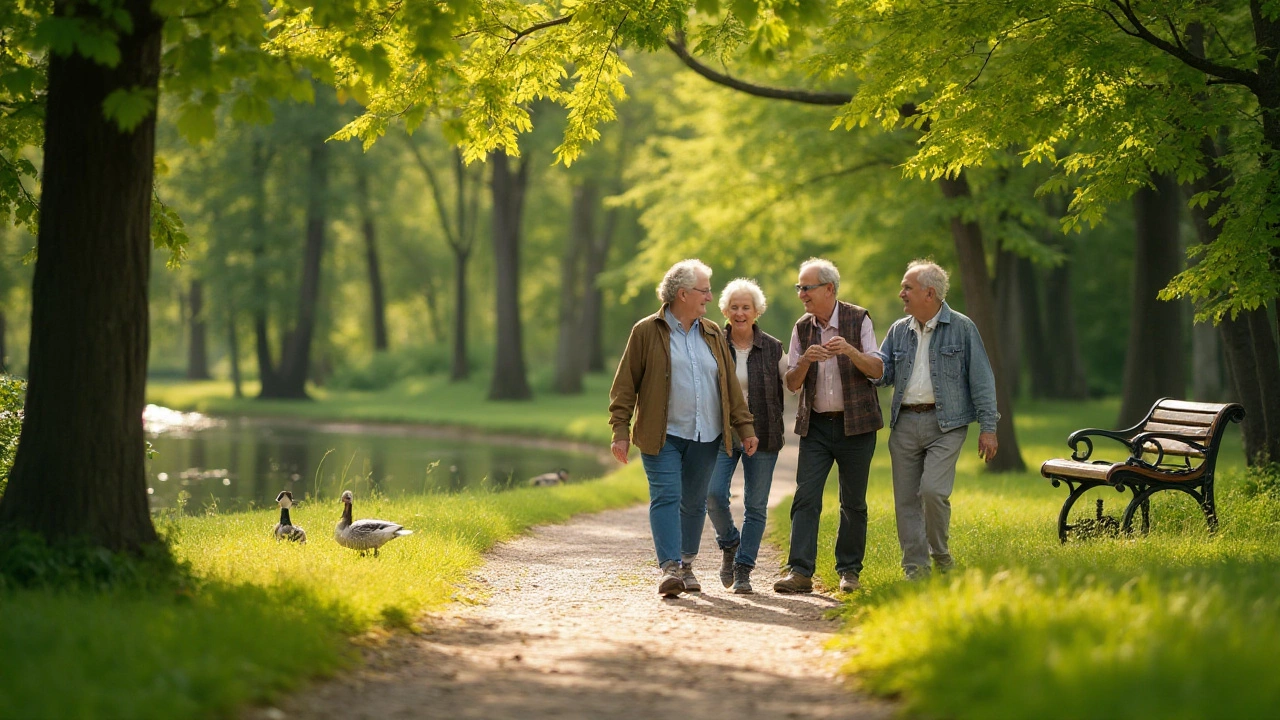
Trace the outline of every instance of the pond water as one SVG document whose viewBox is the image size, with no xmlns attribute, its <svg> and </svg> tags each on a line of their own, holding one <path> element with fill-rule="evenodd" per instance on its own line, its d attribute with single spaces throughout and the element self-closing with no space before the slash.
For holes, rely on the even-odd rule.
<svg viewBox="0 0 1280 720">
<path fill-rule="evenodd" d="M 544 441 L 507 437 L 498 442 L 484 442 L 478 432 L 464 433 L 416 427 L 237 418 L 222 419 L 148 406 L 143 419 L 155 454 L 148 462 L 148 490 L 153 510 L 185 505 L 186 512 L 201 512 L 212 507 L 222 511 L 275 506 L 274 498 L 282 490 L 290 490 L 298 501 L 317 494 L 331 498 L 348 488 L 358 496 L 375 492 L 390 496 L 469 490 L 500 490 L 527 485 L 533 477 L 565 469 L 568 483 L 598 477 L 608 470 L 607 448 L 597 452 L 584 445 L 576 451 Z"/>
</svg>

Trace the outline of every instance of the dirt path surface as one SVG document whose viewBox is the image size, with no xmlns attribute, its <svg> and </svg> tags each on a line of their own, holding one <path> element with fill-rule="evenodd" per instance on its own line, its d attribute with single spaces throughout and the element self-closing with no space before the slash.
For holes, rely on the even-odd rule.
<svg viewBox="0 0 1280 720">
<path fill-rule="evenodd" d="M 388 646 L 366 651 L 365 667 L 291 696 L 274 707 L 250 710 L 248 718 L 470 718 L 540 720 L 547 718 L 606 718 L 622 720 L 657 717 L 720 718 L 888 718 L 893 706 L 857 694 L 842 685 L 834 673 L 840 658 L 822 647 L 839 625 L 824 616 L 838 601 L 825 595 L 785 596 L 772 593 L 771 585 L 781 561 L 775 549 L 764 546 L 755 576 L 756 595 L 735 595 L 721 587 L 717 575 L 719 554 L 708 522 L 700 561 L 694 565 L 705 591 L 671 600 L 659 598 L 646 505 L 580 517 L 564 524 L 537 528 L 529 535 L 494 548 L 476 577 L 475 604 L 461 604 L 431 619 L 428 633 L 396 636 Z M 778 463 L 775 499 L 793 491 L 794 449 Z M 741 519 L 740 489 L 735 489 L 735 517 Z"/>
</svg>

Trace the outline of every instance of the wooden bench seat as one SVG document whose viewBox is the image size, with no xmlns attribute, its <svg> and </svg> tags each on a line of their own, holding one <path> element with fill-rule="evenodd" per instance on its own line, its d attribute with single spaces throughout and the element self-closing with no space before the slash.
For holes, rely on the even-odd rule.
<svg viewBox="0 0 1280 720">
<path fill-rule="evenodd" d="M 1154 493 L 1164 490 L 1177 490 L 1194 497 L 1204 514 L 1211 533 L 1218 527 L 1214 493 L 1214 473 L 1218 451 L 1227 425 L 1244 419 L 1244 409 L 1238 404 L 1199 403 L 1165 398 L 1157 402 L 1142 422 L 1127 430 L 1115 431 L 1084 429 L 1071 434 L 1066 442 L 1072 450 L 1071 459 L 1051 459 L 1042 464 L 1041 474 L 1058 487 L 1065 483 L 1070 491 L 1059 516 L 1058 529 L 1060 540 L 1065 543 L 1076 527 L 1069 519 L 1072 506 L 1088 490 L 1105 485 L 1133 495 L 1119 524 L 1124 532 L 1131 533 L 1134 514 L 1141 511 L 1143 533 L 1149 530 L 1149 499 Z M 1094 458 L 1093 437 L 1108 438 L 1123 446 L 1129 457 L 1115 461 Z"/>
</svg>

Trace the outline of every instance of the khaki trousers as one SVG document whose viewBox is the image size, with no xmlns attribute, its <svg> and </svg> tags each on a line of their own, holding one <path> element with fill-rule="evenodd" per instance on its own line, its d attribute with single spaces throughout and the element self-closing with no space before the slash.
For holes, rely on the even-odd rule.
<svg viewBox="0 0 1280 720">
<path fill-rule="evenodd" d="M 930 556 L 942 567 L 952 564 L 948 543 L 951 508 L 949 499 L 954 487 L 956 463 L 967 436 L 968 425 L 945 432 L 940 430 L 935 410 L 921 413 L 901 412 L 890 434 L 888 445 L 892 462 L 893 485 L 898 536 L 903 555 L 902 566 L 907 575 L 912 577 L 930 570 Z"/>
</svg>

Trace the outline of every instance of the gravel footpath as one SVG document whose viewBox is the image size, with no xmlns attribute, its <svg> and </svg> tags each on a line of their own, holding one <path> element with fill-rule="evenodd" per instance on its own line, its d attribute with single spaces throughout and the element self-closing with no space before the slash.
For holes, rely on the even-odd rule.
<svg viewBox="0 0 1280 720">
<path fill-rule="evenodd" d="M 282 699 L 275 707 L 251 709 L 245 716 L 253 720 L 291 718 L 518 718 L 525 720 L 560 718 L 889 718 L 895 707 L 848 690 L 835 673 L 840 657 L 822 647 L 839 625 L 824 614 L 839 601 L 824 595 L 782 596 L 770 590 L 782 557 L 766 543 L 753 578 L 757 594 L 738 596 L 720 586 L 717 574 L 719 555 L 709 521 L 696 571 L 705 591 L 671 600 L 659 598 L 646 505 L 578 517 L 564 524 L 539 527 L 528 535 L 496 547 L 463 594 L 472 599 L 424 621 L 428 631 L 418 635 L 398 634 L 385 644 L 365 650 L 365 666 Z M 794 490 L 794 447 L 789 447 L 778 462 L 772 501 Z M 740 485 L 735 488 L 735 518 L 741 520 Z"/>
</svg>

